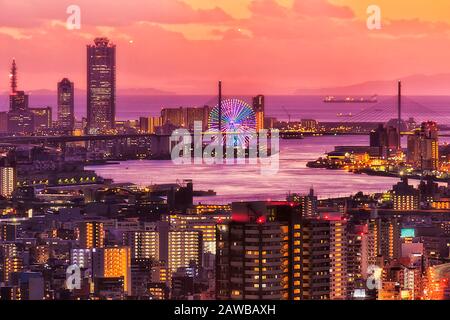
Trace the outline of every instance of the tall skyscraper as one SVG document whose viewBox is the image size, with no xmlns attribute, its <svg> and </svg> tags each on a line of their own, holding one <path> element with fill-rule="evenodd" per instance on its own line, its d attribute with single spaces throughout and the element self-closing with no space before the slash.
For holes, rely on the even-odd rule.
<svg viewBox="0 0 450 320">
<path fill-rule="evenodd" d="M 265 99 L 264 95 L 258 95 L 254 97 L 253 98 L 253 109 L 255 113 L 256 119 L 256 131 L 259 132 L 259 130 L 264 129 L 264 117 Z"/>
<path fill-rule="evenodd" d="M 24 91 L 17 91 L 17 66 L 15 60 L 13 60 L 11 69 L 10 78 L 11 90 L 9 100 L 10 106 L 7 118 L 8 133 L 15 135 L 25 135 L 30 134 L 34 131 L 33 120 L 33 115 L 30 111 L 28 105 L 28 95 L 26 95 Z"/>
<path fill-rule="evenodd" d="M 94 41 L 95 45 L 87 45 L 87 129 L 89 134 L 102 133 L 106 133 L 115 127 L 115 113 L 116 103 L 115 99 L 116 89 L 116 46 L 110 42 L 108 38 L 96 38 Z"/>
<path fill-rule="evenodd" d="M 75 122 L 74 109 L 74 83 L 70 81 L 66 77 L 59 82 L 57 86 L 58 96 L 58 125 L 62 130 L 73 131 Z"/>
</svg>

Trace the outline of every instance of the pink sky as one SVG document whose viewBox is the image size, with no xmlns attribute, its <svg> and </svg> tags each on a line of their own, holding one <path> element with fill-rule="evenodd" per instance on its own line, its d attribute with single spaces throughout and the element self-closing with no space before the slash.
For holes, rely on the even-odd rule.
<svg viewBox="0 0 450 320">
<path fill-rule="evenodd" d="M 0 92 L 8 91 L 8 77 L 11 58 L 15 57 L 19 70 L 19 90 L 55 89 L 57 81 L 64 77 L 71 78 L 77 88 L 85 89 L 86 73 L 86 45 L 98 36 L 108 36 L 117 46 L 117 84 L 119 88 L 153 88 L 184 94 L 210 94 L 215 92 L 217 79 L 223 79 L 226 92 L 237 94 L 289 94 L 300 88 L 340 86 L 371 80 L 389 80 L 416 74 L 431 74 L 450 73 L 450 0 L 422 0 L 170 0 L 38 0 L 0 0 L 0 76 Z M 382 30 L 369 31 L 366 26 L 366 9 L 369 4 L 378 4 L 382 11 Z M 81 30 L 68 30 L 64 24 L 67 18 L 66 9 L 72 3 L 81 7 Z"/>
</svg>

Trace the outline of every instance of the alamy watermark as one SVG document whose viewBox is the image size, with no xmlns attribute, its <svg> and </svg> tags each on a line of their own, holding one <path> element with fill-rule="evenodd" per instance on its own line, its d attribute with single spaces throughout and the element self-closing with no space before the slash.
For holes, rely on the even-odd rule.
<svg viewBox="0 0 450 320">
<path fill-rule="evenodd" d="M 81 8 L 77 5 L 69 5 L 66 10 L 66 13 L 70 15 L 69 16 L 66 21 L 66 28 L 69 30 L 81 29 Z"/>
<path fill-rule="evenodd" d="M 229 165 L 238 164 L 260 165 L 260 171 L 262 175 L 273 175 L 278 173 L 279 167 L 279 131 L 273 129 L 269 131 L 264 129 L 257 132 L 253 129 L 245 130 L 237 130 L 233 132 L 219 132 L 219 130 L 210 130 L 207 132 L 203 132 L 202 121 L 194 121 L 194 134 L 186 129 L 178 129 L 173 132 L 170 138 L 172 162 L 177 165 L 190 164 L 205 165 L 216 165 L 225 164 Z"/>
<path fill-rule="evenodd" d="M 369 5 L 367 9 L 367 14 L 369 15 L 367 19 L 366 25 L 369 30 L 377 30 L 381 29 L 381 8 L 377 5 Z"/>
</svg>

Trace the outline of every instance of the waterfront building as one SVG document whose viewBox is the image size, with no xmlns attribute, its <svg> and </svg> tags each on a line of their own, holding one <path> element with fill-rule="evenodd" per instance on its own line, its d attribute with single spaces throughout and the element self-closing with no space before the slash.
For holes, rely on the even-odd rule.
<svg viewBox="0 0 450 320">
<path fill-rule="evenodd" d="M 265 99 L 264 95 L 258 95 L 254 97 L 253 96 L 252 102 L 253 112 L 254 110 L 256 121 L 256 132 L 258 132 L 263 129 L 265 128 L 264 118 L 265 106 Z"/>
<path fill-rule="evenodd" d="M 156 128 L 162 126 L 163 122 L 162 117 L 140 117 L 139 120 L 139 128 L 140 132 L 144 133 L 155 134 L 156 132 Z"/>
<path fill-rule="evenodd" d="M 210 110 L 209 106 L 205 106 L 201 107 L 190 107 L 168 108 L 163 108 L 161 111 L 162 125 L 170 124 L 176 127 L 181 127 L 193 131 L 194 127 L 194 122 L 198 121 L 202 122 L 202 130 L 206 131 L 208 127 Z"/>
<path fill-rule="evenodd" d="M 415 168 L 421 170 L 439 170 L 439 157 L 438 134 L 438 128 L 436 122 L 429 121 L 427 122 L 423 122 L 420 128 L 415 130 L 413 135 L 408 136 L 407 158 L 407 162 Z"/>
<path fill-rule="evenodd" d="M 116 46 L 110 42 L 108 38 L 96 38 L 93 45 L 87 45 L 87 130 L 89 134 L 102 133 L 109 133 L 115 126 L 116 100 Z"/>
<path fill-rule="evenodd" d="M 74 100 L 74 83 L 67 78 L 63 78 L 57 85 L 57 89 L 58 117 L 58 127 L 63 130 L 70 132 L 74 131 L 75 125 Z"/>
<path fill-rule="evenodd" d="M 418 210 L 420 207 L 420 191 L 412 186 L 408 184 L 408 178 L 403 178 L 400 182 L 393 186 L 392 193 L 393 209 L 397 211 L 409 211 Z"/>
</svg>

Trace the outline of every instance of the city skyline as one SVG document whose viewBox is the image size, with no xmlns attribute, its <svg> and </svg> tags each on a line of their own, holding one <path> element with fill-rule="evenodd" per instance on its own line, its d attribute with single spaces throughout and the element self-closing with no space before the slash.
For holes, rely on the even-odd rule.
<svg viewBox="0 0 450 320">
<path fill-rule="evenodd" d="M 449 19 L 441 13 L 449 9 L 446 3 L 437 3 L 398 1 L 394 4 L 388 1 L 379 1 L 382 15 L 382 29 L 369 31 L 366 26 L 368 1 L 339 0 L 317 1 L 274 0 L 227 2 L 223 1 L 209 2 L 194 0 L 177 1 L 171 0 L 158 5 L 135 0 L 126 8 L 105 2 L 93 5 L 81 0 L 79 4 L 81 11 L 81 30 L 66 30 L 68 2 L 47 0 L 26 8 L 8 1 L 2 11 L 13 13 L 2 17 L 3 24 L 0 28 L 0 44 L 5 48 L 0 56 L 0 74 L 9 74 L 9 61 L 14 58 L 21 62 L 20 72 L 27 75 L 21 83 L 23 88 L 55 90 L 55 83 L 64 77 L 72 79 L 77 89 L 84 88 L 86 80 L 82 72 L 85 61 L 82 52 L 85 45 L 97 37 L 108 36 L 120 49 L 117 59 L 118 89 L 147 88 L 180 94 L 196 94 L 214 91 L 214 83 L 219 79 L 229 83 L 229 92 L 236 94 L 253 94 L 257 92 L 268 94 L 291 94 L 303 89 L 346 86 L 371 80 L 391 80 L 416 75 L 450 74 L 450 66 L 444 53 L 450 46 L 448 39 Z M 54 49 L 48 54 L 40 44 L 46 42 Z M 430 94 L 438 92 L 431 86 L 424 91 Z M 0 84 L 0 91 L 6 91 L 6 84 Z M 39 58 L 40 64 L 32 63 Z"/>
</svg>

